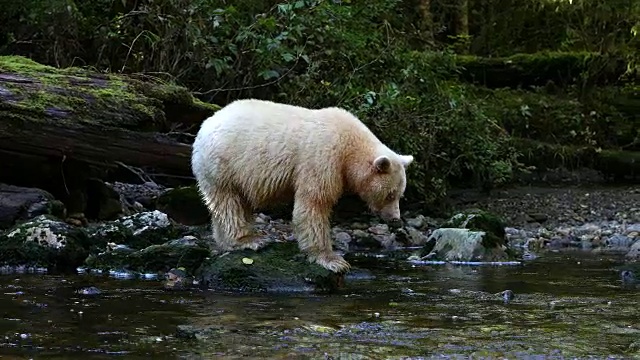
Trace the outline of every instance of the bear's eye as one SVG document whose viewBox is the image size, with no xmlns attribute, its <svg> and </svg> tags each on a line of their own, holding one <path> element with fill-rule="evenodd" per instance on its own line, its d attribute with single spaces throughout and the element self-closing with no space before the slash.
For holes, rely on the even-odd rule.
<svg viewBox="0 0 640 360">
<path fill-rule="evenodd" d="M 391 193 L 386 196 L 386 201 L 393 201 L 395 198 L 395 193 Z"/>
</svg>

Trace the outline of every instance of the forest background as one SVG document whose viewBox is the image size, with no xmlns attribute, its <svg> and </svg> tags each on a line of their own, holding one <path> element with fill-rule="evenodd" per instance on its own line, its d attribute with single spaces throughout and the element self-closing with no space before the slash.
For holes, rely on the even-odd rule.
<svg viewBox="0 0 640 360">
<path fill-rule="evenodd" d="M 640 160 L 640 91 L 638 70 L 640 57 L 640 0 L 368 0 L 227 1 L 219 0 L 24 0 L 3 2 L 0 17 L 0 55 L 22 55 L 46 65 L 59 67 L 80 66 L 98 71 L 161 79 L 185 86 L 203 101 L 223 105 L 237 98 L 255 97 L 309 107 L 342 106 L 354 112 L 388 145 L 399 152 L 415 155 L 416 161 L 409 171 L 408 197 L 423 203 L 436 203 L 452 186 L 478 186 L 490 188 L 512 182 L 517 174 L 536 168 L 592 166 L 619 178 L 638 171 Z M 198 128 L 180 129 L 194 134 Z"/>
</svg>

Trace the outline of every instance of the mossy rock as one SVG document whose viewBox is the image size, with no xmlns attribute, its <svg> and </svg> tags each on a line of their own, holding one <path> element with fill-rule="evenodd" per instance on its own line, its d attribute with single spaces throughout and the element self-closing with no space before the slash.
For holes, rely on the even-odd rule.
<svg viewBox="0 0 640 360">
<path fill-rule="evenodd" d="M 269 244 L 257 251 L 247 249 L 229 252 L 205 261 L 196 273 L 196 277 L 202 285 L 211 289 L 220 290 L 250 292 L 272 292 L 331 291 L 342 287 L 344 280 L 344 275 L 334 273 L 318 265 L 308 262 L 305 255 L 301 253 L 296 242 L 280 242 Z"/>
<path fill-rule="evenodd" d="M 191 241 L 183 239 L 179 239 L 156 245 L 152 245 L 140 250 L 134 250 L 128 247 L 120 246 L 101 253 L 89 256 L 83 264 L 90 269 L 113 270 L 128 270 L 141 273 L 166 272 L 173 268 L 184 268 L 188 274 L 193 274 L 194 272 L 210 254 L 210 250 L 206 243 L 199 241 Z"/>
<path fill-rule="evenodd" d="M 167 190 L 156 199 L 155 204 L 157 209 L 167 214 L 172 219 L 184 225 L 199 225 L 208 223 L 210 218 L 208 210 L 204 204 L 203 200 L 198 191 L 196 186 L 186 186 Z"/>
<path fill-rule="evenodd" d="M 114 221 L 95 225 L 89 231 L 93 245 L 98 247 L 102 250 L 107 243 L 112 243 L 121 245 L 125 245 L 135 250 L 139 250 L 152 245 L 156 245 L 164 243 L 170 239 L 178 237 L 181 233 L 182 229 L 169 219 L 167 215 L 157 210 L 134 214 Z"/>
<path fill-rule="evenodd" d="M 498 243 L 495 236 L 485 231 L 475 231 L 464 228 L 439 228 L 432 233 L 427 243 L 420 251 L 420 257 L 428 260 L 441 261 L 480 262 L 499 262 L 513 260 L 515 257 L 513 252 L 503 243 Z"/>
<path fill-rule="evenodd" d="M 462 228 L 477 231 L 482 231 L 488 234 L 484 237 L 483 242 L 486 247 L 492 247 L 504 245 L 506 243 L 505 230 L 506 225 L 503 219 L 498 216 L 482 210 L 472 209 L 456 214 L 442 224 L 441 228 Z"/>
<path fill-rule="evenodd" d="M 84 261 L 88 254 L 90 239 L 84 229 L 72 226 L 47 215 L 41 215 L 33 219 L 15 226 L 0 236 L 0 264 L 14 266 L 31 266 L 42 267 L 55 271 L 72 271 Z"/>
</svg>

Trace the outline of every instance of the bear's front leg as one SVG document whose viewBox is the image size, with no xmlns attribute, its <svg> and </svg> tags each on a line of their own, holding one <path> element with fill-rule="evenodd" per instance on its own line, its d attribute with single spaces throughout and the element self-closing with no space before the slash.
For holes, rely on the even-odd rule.
<svg viewBox="0 0 640 360">
<path fill-rule="evenodd" d="M 293 217 L 292 221 L 298 240 L 298 244 L 301 251 L 306 253 L 310 262 L 314 262 L 327 269 L 336 273 L 345 272 L 350 269 L 349 263 L 343 259 L 343 257 L 333 252 L 330 234 L 330 228 L 329 217 L 331 209 L 331 205 L 312 201 L 302 198 L 296 198 L 294 204 Z"/>
</svg>

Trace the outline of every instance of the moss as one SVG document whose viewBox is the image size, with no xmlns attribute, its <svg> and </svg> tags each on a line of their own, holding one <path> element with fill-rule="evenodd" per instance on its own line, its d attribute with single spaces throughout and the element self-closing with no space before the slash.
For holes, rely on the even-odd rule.
<svg viewBox="0 0 640 360">
<path fill-rule="evenodd" d="M 166 215 L 158 211 L 140 213 L 124 217 L 117 220 L 92 226 L 88 231 L 92 239 L 92 249 L 100 251 L 104 250 L 107 243 L 112 243 L 121 245 L 125 245 L 135 250 L 142 249 L 152 245 L 162 244 L 168 240 L 177 237 L 181 235 L 182 230 L 169 220 Z"/>
<path fill-rule="evenodd" d="M 138 251 L 128 248 L 119 248 L 112 250 L 89 256 L 86 260 L 84 265 L 92 269 L 112 270 L 117 269 L 121 270 L 123 269 L 141 273 L 150 272 L 166 272 L 173 268 L 179 267 L 184 268 L 188 274 L 193 274 L 194 272 L 210 254 L 210 250 L 204 243 L 200 242 L 192 245 L 173 242 L 168 242 L 163 244 L 152 245 Z"/>
<path fill-rule="evenodd" d="M 156 208 L 161 211 L 165 212 L 169 217 L 182 224 L 189 225 L 196 225 L 208 223 L 209 219 L 209 213 L 196 187 L 194 186 L 188 186 L 168 190 L 159 196 L 156 201 Z"/>
<path fill-rule="evenodd" d="M 4 104 L 0 109 L 7 112 L 0 113 L 1 117 L 16 118 L 16 112 L 20 113 L 24 120 L 35 121 L 50 120 L 52 117 L 62 122 L 73 122 L 116 127 L 135 130 L 150 131 L 160 131 L 168 128 L 167 119 L 171 117 L 167 108 L 175 104 L 181 104 L 181 112 L 195 112 L 199 118 L 204 119 L 202 112 L 217 109 L 214 105 L 207 106 L 193 97 L 186 88 L 172 84 L 149 80 L 142 81 L 120 75 L 102 74 L 79 68 L 66 68 L 60 69 L 43 65 L 26 58 L 18 56 L 0 56 L 0 70 L 23 80 L 6 86 L 12 93 L 13 102 Z"/>
<path fill-rule="evenodd" d="M 88 245 L 90 240 L 83 228 L 74 227 L 45 215 L 41 215 L 31 220 L 15 226 L 0 237 L 0 264 L 15 266 L 23 265 L 44 267 L 50 270 L 63 271 L 73 270 L 82 263 L 88 254 Z"/>
<path fill-rule="evenodd" d="M 482 210 L 472 209 L 455 215 L 441 225 L 444 228 L 462 228 L 477 231 L 483 231 L 487 235 L 483 237 L 483 245 L 487 248 L 493 248 L 506 244 L 505 229 L 506 225 L 503 219 L 498 216 Z"/>
<path fill-rule="evenodd" d="M 460 74 L 462 79 L 492 88 L 515 87 L 544 86 L 550 81 L 558 85 L 567 85 L 587 80 L 591 84 L 601 84 L 614 83 L 626 70 L 627 62 L 621 57 L 614 55 L 589 52 L 563 52 L 549 51 L 530 54 L 517 54 L 507 57 L 486 58 L 474 56 L 460 56 L 456 57 L 456 63 L 462 67 Z M 591 70 L 597 68 L 598 72 Z"/>
<path fill-rule="evenodd" d="M 550 144 L 528 139 L 516 139 L 512 141 L 522 155 L 520 160 L 526 165 L 535 167 L 539 170 L 544 170 L 562 167 L 572 170 L 583 167 L 597 170 L 607 177 L 615 179 L 634 179 L 640 177 L 640 151 L 603 150 L 590 147 L 565 146 Z"/>
<path fill-rule="evenodd" d="M 213 289 L 251 292 L 272 291 L 286 291 L 310 289 L 317 290 L 334 290 L 342 286 L 343 275 L 333 273 L 315 264 L 309 263 L 299 250 L 296 242 L 283 242 L 281 243 L 272 243 L 257 251 L 248 250 L 234 251 L 205 261 L 202 266 L 196 273 L 196 277 L 206 286 Z M 244 257 L 253 260 L 250 264 L 243 262 Z"/>
</svg>

